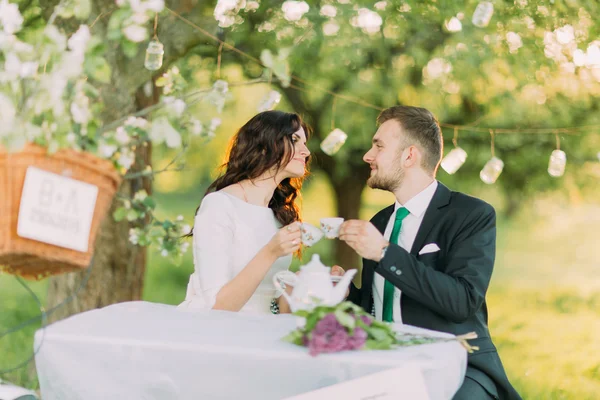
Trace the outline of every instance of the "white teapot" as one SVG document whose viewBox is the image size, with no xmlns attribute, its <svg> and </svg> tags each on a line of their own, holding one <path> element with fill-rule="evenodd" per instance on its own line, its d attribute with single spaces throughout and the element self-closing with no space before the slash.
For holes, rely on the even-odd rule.
<svg viewBox="0 0 600 400">
<path fill-rule="evenodd" d="M 314 254 L 310 262 L 301 267 L 299 274 L 295 274 L 289 271 L 282 271 L 276 274 L 273 278 L 273 282 L 276 288 L 283 291 L 283 295 L 288 302 L 292 311 L 303 310 L 309 310 L 319 305 L 324 305 L 333 306 L 343 301 L 348 287 L 357 270 L 353 269 L 346 272 L 335 287 L 330 272 L 331 268 L 326 266 L 321 263 L 319 255 Z M 293 286 L 293 288 L 291 296 L 286 293 L 283 286 L 280 281 Z"/>
</svg>

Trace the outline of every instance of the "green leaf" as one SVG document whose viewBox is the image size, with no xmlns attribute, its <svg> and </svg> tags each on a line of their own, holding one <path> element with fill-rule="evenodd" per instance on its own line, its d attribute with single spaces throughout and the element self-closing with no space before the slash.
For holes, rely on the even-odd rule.
<svg viewBox="0 0 600 400">
<path fill-rule="evenodd" d="M 156 207 L 156 203 L 154 199 L 152 197 L 148 196 L 141 202 L 150 209 L 154 209 Z"/>
<path fill-rule="evenodd" d="M 322 315 L 321 317 L 318 313 L 311 313 L 306 319 L 306 323 L 304 329 L 305 331 L 309 332 L 313 330 L 318 322 L 322 319 Z"/>
<path fill-rule="evenodd" d="M 299 330 L 294 330 L 287 335 L 282 338 L 282 340 L 301 346 L 303 345 L 303 339 L 304 333 Z"/>
<path fill-rule="evenodd" d="M 383 329 L 375 327 L 370 327 L 370 329 L 366 332 L 376 340 L 381 341 L 386 339 L 390 337 L 387 331 Z"/>
<path fill-rule="evenodd" d="M 128 210 L 124 207 L 118 207 L 113 214 L 113 219 L 118 222 L 124 219 L 128 212 Z"/>
<path fill-rule="evenodd" d="M 139 217 L 139 215 L 137 211 L 133 209 L 129 209 L 126 215 L 128 221 L 134 221 L 138 219 Z"/>
<path fill-rule="evenodd" d="M 124 40 L 121 44 L 123 52 L 129 59 L 133 58 L 137 55 L 139 47 L 137 43 L 134 43 L 128 40 Z"/>
<path fill-rule="evenodd" d="M 356 324 L 356 321 L 353 316 L 352 316 L 348 314 L 342 310 L 336 310 L 334 314 L 339 323 L 343 326 L 351 330 L 353 330 Z"/>
<path fill-rule="evenodd" d="M 76 18 L 83 20 L 88 18 L 91 11 L 91 1 L 89 0 L 78 0 L 75 2 L 74 9 L 74 13 Z"/>
<path fill-rule="evenodd" d="M 111 70 L 110 66 L 106 60 L 102 57 L 88 57 L 85 61 L 84 66 L 85 72 L 94 80 L 106 84 L 110 83 L 111 79 Z"/>
</svg>

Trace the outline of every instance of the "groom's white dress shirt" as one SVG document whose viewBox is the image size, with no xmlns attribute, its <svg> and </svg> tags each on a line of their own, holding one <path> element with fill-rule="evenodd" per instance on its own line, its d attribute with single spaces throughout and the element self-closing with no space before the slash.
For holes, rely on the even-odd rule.
<svg viewBox="0 0 600 400">
<path fill-rule="evenodd" d="M 423 220 L 424 215 L 434 195 L 438 185 L 438 183 L 435 179 L 431 184 L 408 201 L 403 206 L 396 200 L 394 213 L 391 216 L 386 227 L 384 234 L 385 239 L 389 240 L 392 232 L 396 214 L 398 208 L 405 207 L 410 213 L 403 219 L 398 241 L 399 246 L 410 252 L 418 231 Z M 378 320 L 382 320 L 383 297 L 385 280 L 381 275 L 375 273 L 373 284 L 373 292 L 375 312 L 375 316 Z M 401 291 L 396 287 L 394 292 L 393 313 L 393 319 L 397 324 L 402 322 L 400 303 Z"/>
</svg>

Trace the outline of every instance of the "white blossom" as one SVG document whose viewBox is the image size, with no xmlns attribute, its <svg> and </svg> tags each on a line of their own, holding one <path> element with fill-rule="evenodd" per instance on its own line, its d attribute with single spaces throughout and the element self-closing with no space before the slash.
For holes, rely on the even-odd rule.
<svg viewBox="0 0 600 400">
<path fill-rule="evenodd" d="M 322 8 L 321 6 L 320 15 L 332 18 L 336 16 L 337 14 L 337 10 L 334 6 L 330 5 L 324 5 Z"/>
<path fill-rule="evenodd" d="M 138 201 L 142 201 L 146 199 L 148 196 L 147 192 L 143 189 L 135 193 L 134 198 L 134 200 Z"/>
<path fill-rule="evenodd" d="M 167 111 L 177 117 L 180 117 L 186 109 L 186 103 L 182 100 L 171 96 L 163 97 L 163 102 L 166 106 Z"/>
<path fill-rule="evenodd" d="M 516 33 L 511 31 L 506 34 L 506 39 L 509 46 L 509 49 L 510 53 L 516 53 L 523 45 L 522 39 L 521 39 L 520 35 Z"/>
<path fill-rule="evenodd" d="M 191 127 L 190 128 L 191 132 L 194 136 L 198 136 L 202 134 L 203 130 L 203 126 L 201 122 L 194 118 L 190 118 L 190 123 Z"/>
<path fill-rule="evenodd" d="M 360 8 L 358 11 L 358 16 L 351 18 L 351 24 L 356 27 L 361 28 L 364 32 L 369 33 L 375 33 L 379 31 L 383 21 L 380 15 L 376 12 L 370 10 L 366 8 Z"/>
<path fill-rule="evenodd" d="M 224 28 L 232 26 L 236 21 L 235 17 L 238 13 L 240 9 L 244 7 L 246 4 L 245 0 L 218 0 L 213 13 L 215 20 L 219 22 L 219 26 Z"/>
<path fill-rule="evenodd" d="M 284 14 L 285 19 L 292 22 L 297 21 L 301 19 L 303 15 L 309 11 L 309 5 L 304 1 L 299 1 L 287 0 L 282 5 L 282 10 Z"/>
<path fill-rule="evenodd" d="M 147 128 L 148 124 L 147 120 L 143 118 L 131 116 L 130 116 L 125 120 L 124 125 L 131 126 L 137 128 L 143 129 Z"/>
<path fill-rule="evenodd" d="M 340 28 L 340 27 L 336 22 L 330 21 L 323 25 L 323 32 L 325 36 L 333 36 L 337 34 Z"/>
<path fill-rule="evenodd" d="M 117 146 L 108 144 L 106 143 L 102 143 L 98 146 L 98 150 L 100 155 L 105 158 L 109 158 L 113 156 L 117 149 Z"/>
<path fill-rule="evenodd" d="M 127 148 L 122 148 L 119 155 L 118 160 L 117 158 L 117 163 L 126 170 L 130 169 L 133 164 L 134 164 L 135 160 L 135 155 L 133 151 L 131 149 Z"/>
<path fill-rule="evenodd" d="M 555 29 L 554 33 L 555 33 L 557 41 L 561 44 L 565 45 L 570 43 L 574 41 L 575 40 L 575 36 L 574 29 L 571 25 L 565 25 L 565 26 Z"/>
<path fill-rule="evenodd" d="M 424 68 L 423 72 L 424 76 L 427 80 L 435 80 L 441 78 L 446 75 L 450 73 L 452 69 L 452 65 L 444 59 L 438 58 L 432 58 Z"/>
<path fill-rule="evenodd" d="M 8 0 L 0 0 L 0 24 L 3 28 L 3 31 L 7 34 L 12 34 L 18 32 L 21 28 L 22 24 L 24 20 L 19 11 L 17 4 L 13 4 L 8 2 Z"/>
<path fill-rule="evenodd" d="M 126 38 L 132 42 L 137 43 L 147 40 L 148 34 L 146 28 L 136 25 L 128 25 L 123 31 Z"/>
<path fill-rule="evenodd" d="M 12 127 L 15 120 L 16 114 L 16 110 L 11 100 L 7 97 L 0 93 L 0 121 L 2 121 L 0 124 L 0 137 L 12 133 Z"/>
<path fill-rule="evenodd" d="M 52 25 L 47 25 L 44 31 L 45 35 L 55 44 L 58 51 L 61 52 L 65 50 L 67 45 L 67 39 L 65 35 L 60 32 L 56 26 Z"/>
<path fill-rule="evenodd" d="M 75 34 L 74 33 L 68 41 L 68 48 L 72 51 L 78 54 L 85 54 L 85 49 L 86 51 L 87 44 L 91 37 L 88 25 L 81 25 Z"/>
<path fill-rule="evenodd" d="M 127 145 L 130 141 L 130 137 L 129 135 L 123 126 L 121 126 L 116 129 L 115 138 L 115 139 L 119 144 L 123 145 Z"/>
</svg>

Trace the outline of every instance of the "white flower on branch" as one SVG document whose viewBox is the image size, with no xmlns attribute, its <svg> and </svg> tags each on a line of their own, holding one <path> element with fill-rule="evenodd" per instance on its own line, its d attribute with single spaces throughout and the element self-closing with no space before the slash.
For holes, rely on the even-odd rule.
<svg viewBox="0 0 600 400">
<path fill-rule="evenodd" d="M 169 148 L 177 148 L 181 147 L 182 143 L 181 136 L 178 131 L 174 129 L 166 117 L 162 116 L 164 117 L 160 117 L 153 122 L 149 132 L 149 135 L 151 139 L 155 144 L 159 144 L 165 142 Z"/>
<path fill-rule="evenodd" d="M 11 34 L 7 34 L 0 30 L 0 49 L 6 52 L 13 51 L 18 54 L 32 54 L 34 50 L 33 46 L 27 43 L 19 41 L 16 36 Z"/>
<path fill-rule="evenodd" d="M 142 189 L 135 193 L 134 198 L 134 200 L 138 201 L 142 201 L 146 199 L 148 196 L 146 190 Z"/>
<path fill-rule="evenodd" d="M 326 23 L 323 26 L 323 32 L 325 36 L 333 36 L 337 34 L 340 28 L 340 26 L 335 22 L 331 21 Z"/>
<path fill-rule="evenodd" d="M 125 120 L 124 125 L 129 126 L 136 128 L 144 129 L 148 127 L 148 122 L 146 119 L 132 116 L 130 116 Z"/>
<path fill-rule="evenodd" d="M 356 27 L 361 28 L 365 32 L 371 34 L 379 32 L 381 26 L 383 22 L 382 17 L 376 12 L 370 10 L 366 8 L 360 8 L 358 11 L 358 16 L 351 18 L 351 24 Z"/>
<path fill-rule="evenodd" d="M 81 25 L 75 34 L 72 35 L 68 40 L 68 47 L 72 52 L 83 55 L 85 54 L 86 48 L 91 36 L 88 25 Z"/>
<path fill-rule="evenodd" d="M 201 122 L 197 119 L 193 118 L 191 118 L 189 124 L 190 122 L 190 130 L 192 134 L 192 135 L 197 136 L 201 135 L 203 131 L 203 126 Z"/>
<path fill-rule="evenodd" d="M 326 5 L 322 6 L 320 11 L 320 15 L 331 18 L 334 18 L 337 14 L 337 10 L 334 6 L 330 5 Z"/>
<path fill-rule="evenodd" d="M 18 32 L 21 28 L 22 24 L 24 20 L 19 11 L 17 4 L 12 4 L 7 1 L 9 0 L 0 0 L 0 25 L 2 25 L 4 33 L 11 34 Z"/>
<path fill-rule="evenodd" d="M 119 156 L 116 163 L 126 170 L 129 170 L 134 163 L 135 161 L 135 155 L 133 151 L 131 149 L 127 148 L 122 148 L 120 152 Z"/>
<path fill-rule="evenodd" d="M 123 145 L 127 145 L 130 141 L 131 138 L 123 126 L 121 126 L 116 129 L 115 138 L 115 139 L 119 144 Z"/>
<path fill-rule="evenodd" d="M 522 47 L 523 45 L 522 39 L 521 39 L 520 35 L 516 33 L 511 31 L 506 34 L 506 40 L 508 44 L 510 53 L 517 53 L 518 49 Z"/>
<path fill-rule="evenodd" d="M 139 233 L 137 229 L 131 228 L 129 231 L 129 240 L 132 244 L 137 245 L 139 241 Z"/>
<path fill-rule="evenodd" d="M 218 0 L 218 1 L 213 13 L 215 20 L 218 21 L 220 27 L 226 28 L 232 26 L 236 21 L 236 17 L 240 9 L 244 8 L 246 4 L 246 0 Z"/>
<path fill-rule="evenodd" d="M 136 25 L 130 25 L 123 29 L 123 33 L 128 40 L 135 43 L 143 42 L 147 39 L 148 35 L 146 28 Z"/>
<path fill-rule="evenodd" d="M 442 78 L 444 77 L 452 71 L 452 65 L 444 59 L 438 58 L 432 58 L 428 63 L 423 69 L 423 74 L 426 82 Z"/>
<path fill-rule="evenodd" d="M 59 53 L 65 50 L 67 45 L 67 38 L 53 25 L 48 25 L 44 30 L 45 35 L 56 45 L 56 49 Z"/>
<path fill-rule="evenodd" d="M 172 115 L 176 117 L 180 117 L 186 109 L 186 103 L 182 100 L 171 96 L 167 96 L 162 99 L 164 104 L 166 105 L 166 110 Z"/>
<path fill-rule="evenodd" d="M 282 5 L 282 10 L 284 14 L 285 19 L 292 22 L 297 21 L 301 19 L 303 15 L 309 11 L 309 5 L 304 1 L 297 1 L 287 0 Z"/>
<path fill-rule="evenodd" d="M 0 138 L 7 134 L 12 133 L 12 127 L 15 120 L 16 114 L 16 110 L 11 100 L 7 97 L 0 93 L 0 121 L 3 121 L 0 124 Z"/>
<path fill-rule="evenodd" d="M 99 154 L 103 157 L 108 159 L 109 158 L 113 156 L 117 149 L 117 145 L 111 145 L 103 142 L 99 144 L 98 148 Z"/>
</svg>

